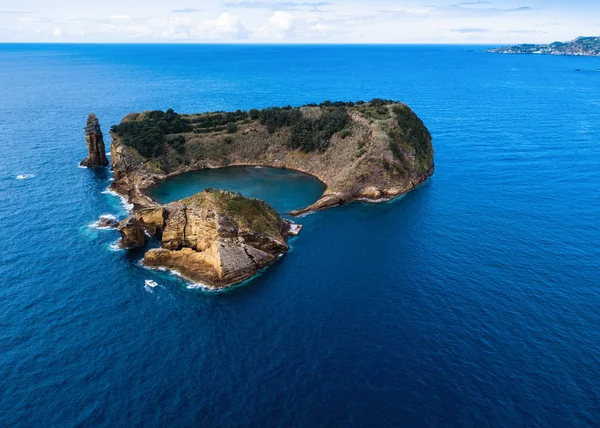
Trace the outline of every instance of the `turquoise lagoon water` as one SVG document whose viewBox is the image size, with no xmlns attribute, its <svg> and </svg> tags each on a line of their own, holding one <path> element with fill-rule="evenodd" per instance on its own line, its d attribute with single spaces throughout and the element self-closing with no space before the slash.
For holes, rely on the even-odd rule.
<svg viewBox="0 0 600 428">
<path fill-rule="evenodd" d="M 240 166 L 233 167 L 195 171 L 171 178 L 161 183 L 151 191 L 151 196 L 159 202 L 165 204 L 191 196 L 208 188 L 215 188 L 238 192 L 248 197 L 261 199 L 271 204 L 276 211 L 283 214 L 306 207 L 318 200 L 325 190 L 324 184 L 312 176 L 292 170 L 263 167 L 252 167 Z"/>
<path fill-rule="evenodd" d="M 0 426 L 344 426 L 531 426 L 560 427 L 597 425 L 600 417 L 600 76 L 598 58 L 489 55 L 479 46 L 234 46 L 157 45 L 0 45 Z M 304 228 L 290 252 L 258 278 L 225 294 L 207 294 L 166 273 L 146 270 L 137 263 L 143 252 L 112 251 L 118 233 L 89 227 L 101 214 L 126 215 L 119 199 L 105 191 L 111 180 L 110 171 L 79 169 L 76 164 L 86 155 L 83 128 L 89 111 L 97 113 L 104 131 L 131 111 L 172 108 L 181 112 L 243 109 L 334 100 L 366 100 L 377 97 L 406 101 L 425 121 L 434 138 L 436 173 L 428 183 L 399 201 L 378 205 L 353 204 L 299 218 Z M 263 192 L 282 211 L 316 197 L 317 188 L 303 185 L 292 192 Z M 158 282 L 157 288 L 144 287 L 146 279 Z M 212 183 L 233 183 L 226 175 Z M 195 191 L 187 185 L 172 192 Z M 248 177 L 247 188 L 260 181 Z"/>
</svg>

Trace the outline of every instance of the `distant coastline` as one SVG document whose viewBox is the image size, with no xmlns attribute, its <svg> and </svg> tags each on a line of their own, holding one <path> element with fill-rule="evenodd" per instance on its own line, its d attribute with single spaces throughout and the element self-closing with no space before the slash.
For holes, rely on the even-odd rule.
<svg viewBox="0 0 600 428">
<path fill-rule="evenodd" d="M 487 49 L 487 53 L 510 54 L 527 54 L 548 55 L 571 56 L 591 56 L 600 57 L 600 37 L 579 37 L 575 39 L 567 42 L 556 42 L 549 44 L 524 44 Z"/>
</svg>

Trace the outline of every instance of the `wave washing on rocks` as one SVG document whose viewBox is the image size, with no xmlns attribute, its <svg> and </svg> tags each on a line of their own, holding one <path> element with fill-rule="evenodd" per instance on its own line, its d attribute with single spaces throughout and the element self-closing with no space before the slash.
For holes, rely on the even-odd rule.
<svg viewBox="0 0 600 428">
<path fill-rule="evenodd" d="M 115 229 L 119 226 L 119 222 L 115 216 L 111 214 L 102 214 L 98 220 L 90 225 L 90 227 L 100 230 L 108 230 Z"/>
</svg>

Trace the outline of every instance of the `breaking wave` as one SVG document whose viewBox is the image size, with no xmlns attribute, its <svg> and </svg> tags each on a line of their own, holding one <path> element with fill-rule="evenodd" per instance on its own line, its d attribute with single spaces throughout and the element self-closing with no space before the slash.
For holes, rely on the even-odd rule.
<svg viewBox="0 0 600 428">
<path fill-rule="evenodd" d="M 126 198 L 114 191 L 109 187 L 103 191 L 101 192 L 104 194 L 109 194 L 113 196 L 117 197 L 121 200 L 121 204 L 125 211 L 129 213 L 131 212 L 133 208 L 133 204 L 129 203 Z"/>
<path fill-rule="evenodd" d="M 124 249 L 119 246 L 120 239 L 118 239 L 118 240 L 110 244 L 109 249 L 112 251 L 117 252 L 124 251 Z"/>
<path fill-rule="evenodd" d="M 93 228 L 99 230 L 110 230 L 114 229 L 113 227 L 101 226 L 100 224 L 103 219 L 118 221 L 117 217 L 111 214 L 102 214 L 97 221 L 89 225 L 90 228 Z"/>
</svg>

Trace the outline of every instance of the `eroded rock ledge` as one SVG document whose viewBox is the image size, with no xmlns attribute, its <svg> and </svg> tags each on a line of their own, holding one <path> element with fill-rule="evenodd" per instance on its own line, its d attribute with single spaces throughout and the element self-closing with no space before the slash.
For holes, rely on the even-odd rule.
<svg viewBox="0 0 600 428">
<path fill-rule="evenodd" d="M 208 189 L 189 198 L 163 206 L 158 204 L 134 211 L 134 215 L 122 222 L 119 228 L 123 243 L 132 248 L 145 245 L 145 239 L 139 239 L 140 227 L 148 234 L 161 240 L 161 248 L 151 249 L 144 255 L 143 264 L 150 267 L 160 267 L 176 271 L 185 277 L 215 289 L 227 287 L 247 280 L 289 250 L 286 238 L 297 233 L 297 226 L 283 219 L 264 201 L 246 198 L 237 193 Z"/>
</svg>

